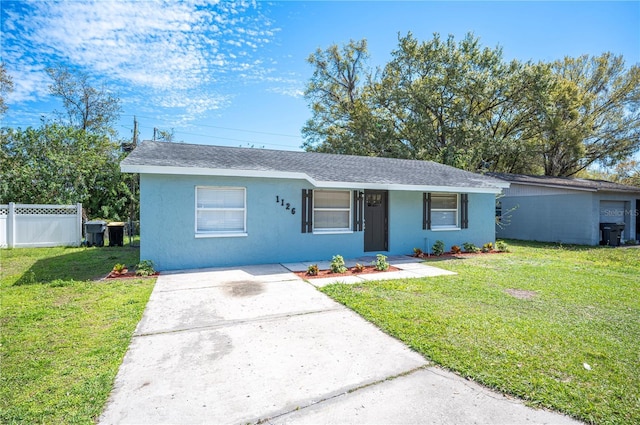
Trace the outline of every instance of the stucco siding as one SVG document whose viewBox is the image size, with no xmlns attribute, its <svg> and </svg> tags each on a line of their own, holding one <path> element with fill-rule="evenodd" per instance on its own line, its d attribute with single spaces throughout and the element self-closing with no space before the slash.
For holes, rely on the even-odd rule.
<svg viewBox="0 0 640 425">
<path fill-rule="evenodd" d="M 142 174 L 141 181 L 141 258 L 153 260 L 158 270 L 168 270 L 249 264 L 328 260 L 337 253 L 347 258 L 376 254 L 371 252 L 364 253 L 364 231 L 334 234 L 301 233 L 302 189 L 312 189 L 307 181 L 299 180 Z M 422 229 L 422 192 L 390 191 L 389 196 L 389 250 L 385 254 L 411 254 L 413 247 L 428 248 L 438 239 L 443 240 L 448 250 L 452 244 L 461 244 L 468 241 L 480 245 L 494 240 L 494 194 L 469 194 L 469 228 L 449 231 L 431 231 Z M 195 237 L 195 190 L 196 186 L 225 187 L 246 187 L 246 236 L 222 237 Z M 295 209 L 295 215 L 275 201 L 277 196 Z"/>
<path fill-rule="evenodd" d="M 537 196 L 514 196 L 501 198 L 503 217 L 503 226 L 496 226 L 497 237 L 527 240 L 593 245 L 597 244 L 598 224 L 593 211 L 594 206 L 592 193 L 578 193 L 572 194 Z"/>
<path fill-rule="evenodd" d="M 398 192 L 390 192 L 389 200 L 390 204 L 389 218 L 391 224 L 389 232 L 389 249 L 394 253 L 411 253 L 416 246 L 426 252 L 431 252 L 431 248 L 437 240 L 443 240 L 447 251 L 453 245 L 461 246 L 465 242 L 471 242 L 478 246 L 486 243 L 495 241 L 494 219 L 495 203 L 495 194 L 469 194 L 469 225 L 467 229 L 451 230 L 422 230 L 422 192 Z"/>
<path fill-rule="evenodd" d="M 570 190 L 559 192 L 553 189 L 514 184 L 500 199 L 505 223 L 504 227 L 496 226 L 497 237 L 503 238 L 591 245 L 598 245 L 601 239 L 600 224 L 601 220 L 606 214 L 601 210 L 612 202 L 624 205 L 621 213 L 619 208 L 611 211 L 610 222 L 624 222 L 625 228 L 622 239 L 635 239 L 636 229 L 635 217 L 637 213 L 634 194 Z"/>
</svg>

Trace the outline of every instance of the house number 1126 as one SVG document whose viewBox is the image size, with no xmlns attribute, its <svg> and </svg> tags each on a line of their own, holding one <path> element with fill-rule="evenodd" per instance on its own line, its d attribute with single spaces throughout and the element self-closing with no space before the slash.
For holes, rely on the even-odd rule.
<svg viewBox="0 0 640 425">
<path fill-rule="evenodd" d="M 291 208 L 291 204 L 289 203 L 285 203 L 285 200 L 277 195 L 276 198 L 276 203 L 278 203 L 282 206 L 285 207 L 285 210 L 290 210 L 292 215 L 296 214 L 295 213 L 295 207 L 293 208 Z"/>
</svg>

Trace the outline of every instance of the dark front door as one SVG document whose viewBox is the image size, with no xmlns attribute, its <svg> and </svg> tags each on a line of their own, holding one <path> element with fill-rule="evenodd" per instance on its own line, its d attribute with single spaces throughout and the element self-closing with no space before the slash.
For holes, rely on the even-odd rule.
<svg viewBox="0 0 640 425">
<path fill-rule="evenodd" d="M 364 251 L 368 252 L 375 251 L 388 251 L 388 191 L 383 191 L 365 190 L 364 209 L 364 219 L 365 223 L 364 236 Z"/>
</svg>

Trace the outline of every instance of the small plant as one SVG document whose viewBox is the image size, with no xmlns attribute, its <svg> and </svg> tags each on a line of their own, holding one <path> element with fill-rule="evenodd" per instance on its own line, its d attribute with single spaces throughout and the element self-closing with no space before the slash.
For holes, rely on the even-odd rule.
<svg viewBox="0 0 640 425">
<path fill-rule="evenodd" d="M 489 242 L 487 243 L 486 243 L 482 246 L 481 250 L 483 253 L 487 253 L 492 251 L 493 249 L 493 243 Z"/>
<path fill-rule="evenodd" d="M 330 266 L 332 273 L 345 273 L 347 270 L 344 259 L 341 255 L 336 255 L 332 257 L 332 262 L 331 260 Z"/>
<path fill-rule="evenodd" d="M 361 273 L 362 272 L 365 270 L 365 266 L 363 264 L 357 263 L 356 264 L 354 267 L 355 272 Z"/>
<path fill-rule="evenodd" d="M 113 268 L 112 271 L 116 274 L 122 274 L 127 272 L 127 269 L 125 264 L 116 263 Z"/>
<path fill-rule="evenodd" d="M 150 276 L 155 274 L 156 273 L 153 262 L 150 260 L 142 260 L 136 267 L 136 275 L 139 276 Z"/>
<path fill-rule="evenodd" d="M 414 257 L 423 258 L 424 256 L 424 252 L 419 248 L 413 248 L 414 256 Z"/>
<path fill-rule="evenodd" d="M 374 263 L 375 269 L 379 271 L 384 271 L 388 270 L 389 266 L 389 263 L 385 260 L 387 260 L 387 257 L 382 254 L 377 254 L 376 259 Z"/>
<path fill-rule="evenodd" d="M 438 239 L 432 247 L 432 252 L 435 256 L 439 256 L 443 254 L 445 249 L 445 245 L 443 241 Z"/>
<path fill-rule="evenodd" d="M 307 275 L 313 276 L 317 276 L 319 272 L 319 269 L 317 264 L 311 264 L 313 265 L 309 265 L 307 269 Z"/>
<path fill-rule="evenodd" d="M 462 253 L 461 252 L 461 248 L 457 245 L 452 245 L 451 249 L 451 253 L 456 254 Z"/>
<path fill-rule="evenodd" d="M 508 252 L 509 250 L 507 243 L 501 240 L 497 241 L 495 247 L 497 251 L 502 252 Z"/>
<path fill-rule="evenodd" d="M 466 242 L 463 244 L 464 251 L 468 253 L 476 253 L 480 252 L 480 248 L 479 248 L 472 243 Z"/>
</svg>

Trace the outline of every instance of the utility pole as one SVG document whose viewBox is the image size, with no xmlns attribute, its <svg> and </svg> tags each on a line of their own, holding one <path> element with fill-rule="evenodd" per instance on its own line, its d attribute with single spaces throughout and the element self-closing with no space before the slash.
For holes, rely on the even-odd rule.
<svg viewBox="0 0 640 425">
<path fill-rule="evenodd" d="M 134 148 L 137 146 L 138 142 L 138 123 L 135 115 L 134 117 L 134 121 L 133 134 L 132 143 Z"/>
</svg>

